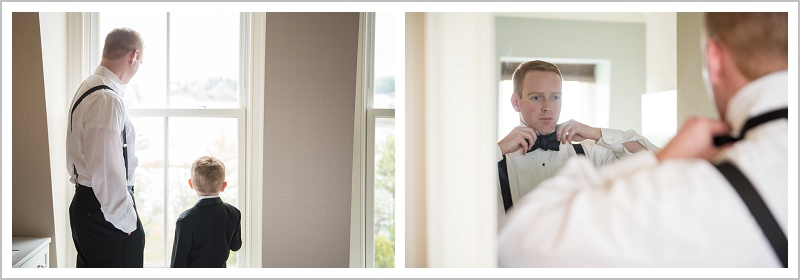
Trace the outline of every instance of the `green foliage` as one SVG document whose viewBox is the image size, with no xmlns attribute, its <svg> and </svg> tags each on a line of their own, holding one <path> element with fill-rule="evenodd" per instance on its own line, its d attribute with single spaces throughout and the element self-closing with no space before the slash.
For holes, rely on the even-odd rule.
<svg viewBox="0 0 800 280">
<path fill-rule="evenodd" d="M 394 268 L 394 261 L 395 253 L 394 255 L 395 243 L 392 237 L 391 241 L 387 236 L 383 235 L 375 236 L 375 251 L 374 266 L 377 268 Z"/>
<path fill-rule="evenodd" d="M 393 199 L 395 190 L 395 135 L 389 135 L 386 141 L 379 147 L 380 159 L 377 165 L 376 171 L 377 175 L 376 184 L 376 188 L 382 188 L 391 193 Z"/>
<path fill-rule="evenodd" d="M 377 153 L 375 184 L 375 201 L 380 203 L 375 204 L 374 228 L 374 266 L 383 268 L 394 267 L 395 243 L 395 153 L 395 139 L 394 135 L 389 135 L 384 142 L 379 145 Z"/>
</svg>

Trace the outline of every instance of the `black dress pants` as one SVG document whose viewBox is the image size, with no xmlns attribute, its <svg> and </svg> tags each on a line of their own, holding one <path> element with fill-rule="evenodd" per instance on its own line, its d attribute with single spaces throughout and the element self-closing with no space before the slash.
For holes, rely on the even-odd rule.
<svg viewBox="0 0 800 280">
<path fill-rule="evenodd" d="M 145 234 L 137 211 L 137 228 L 130 235 L 118 229 L 105 219 L 101 211 L 99 202 L 90 187 L 76 185 L 76 192 L 69 209 L 70 223 L 74 243 L 78 254 L 77 258 L 76 267 L 81 268 L 103 267 L 112 268 L 120 267 L 129 268 L 143 268 L 143 256 L 145 241 Z M 129 193 L 133 200 L 133 186 L 128 186 Z M 134 210 L 136 208 L 134 199 Z"/>
</svg>

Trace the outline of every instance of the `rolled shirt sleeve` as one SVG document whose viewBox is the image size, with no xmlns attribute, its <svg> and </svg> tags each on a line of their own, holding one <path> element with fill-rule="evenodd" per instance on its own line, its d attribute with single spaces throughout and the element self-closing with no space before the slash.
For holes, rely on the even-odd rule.
<svg viewBox="0 0 800 280">
<path fill-rule="evenodd" d="M 623 145 L 623 143 L 636 141 L 637 142 L 650 151 L 654 152 L 658 152 L 660 149 L 654 145 L 646 138 L 642 136 L 635 131 L 631 129 L 625 131 L 607 128 L 601 128 L 602 137 L 596 143 L 598 145 L 612 150 L 617 158 L 621 158 L 631 154 Z"/>
</svg>

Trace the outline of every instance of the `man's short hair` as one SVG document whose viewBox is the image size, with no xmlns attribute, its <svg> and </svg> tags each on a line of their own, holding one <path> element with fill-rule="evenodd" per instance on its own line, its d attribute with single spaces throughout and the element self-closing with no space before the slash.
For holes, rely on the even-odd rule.
<svg viewBox="0 0 800 280">
<path fill-rule="evenodd" d="M 194 161 L 191 168 L 191 177 L 194 189 L 202 194 L 206 194 L 210 195 L 219 193 L 223 182 L 225 181 L 225 166 L 223 162 L 217 158 L 212 156 L 203 156 Z"/>
<path fill-rule="evenodd" d="M 525 75 L 529 72 L 533 71 L 552 72 L 558 74 L 559 78 L 563 78 L 559 69 L 557 66 L 549 62 L 538 60 L 525 62 L 520 64 L 514 72 L 512 78 L 514 85 L 514 93 L 521 97 L 522 93 L 522 87 Z"/>
<path fill-rule="evenodd" d="M 775 71 L 785 69 L 788 62 L 788 13 L 784 12 L 766 13 L 743 12 L 739 13 L 705 13 L 705 24 L 707 35 L 711 38 L 717 40 L 727 47 L 736 66 L 748 79 L 752 80 Z"/>
<path fill-rule="evenodd" d="M 135 50 L 139 50 L 140 56 L 143 51 L 144 45 L 141 35 L 136 31 L 129 28 L 116 28 L 110 32 L 106 37 L 104 45 L 102 57 L 105 59 L 115 60 L 121 58 L 130 52 Z"/>
</svg>

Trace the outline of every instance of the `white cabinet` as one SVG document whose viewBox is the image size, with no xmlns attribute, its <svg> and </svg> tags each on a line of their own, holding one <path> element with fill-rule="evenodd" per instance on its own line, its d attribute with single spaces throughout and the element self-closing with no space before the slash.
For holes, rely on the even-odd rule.
<svg viewBox="0 0 800 280">
<path fill-rule="evenodd" d="M 12 260 L 14 268 L 49 268 L 49 245 L 51 241 L 51 238 L 31 237 L 12 237 Z"/>
</svg>

